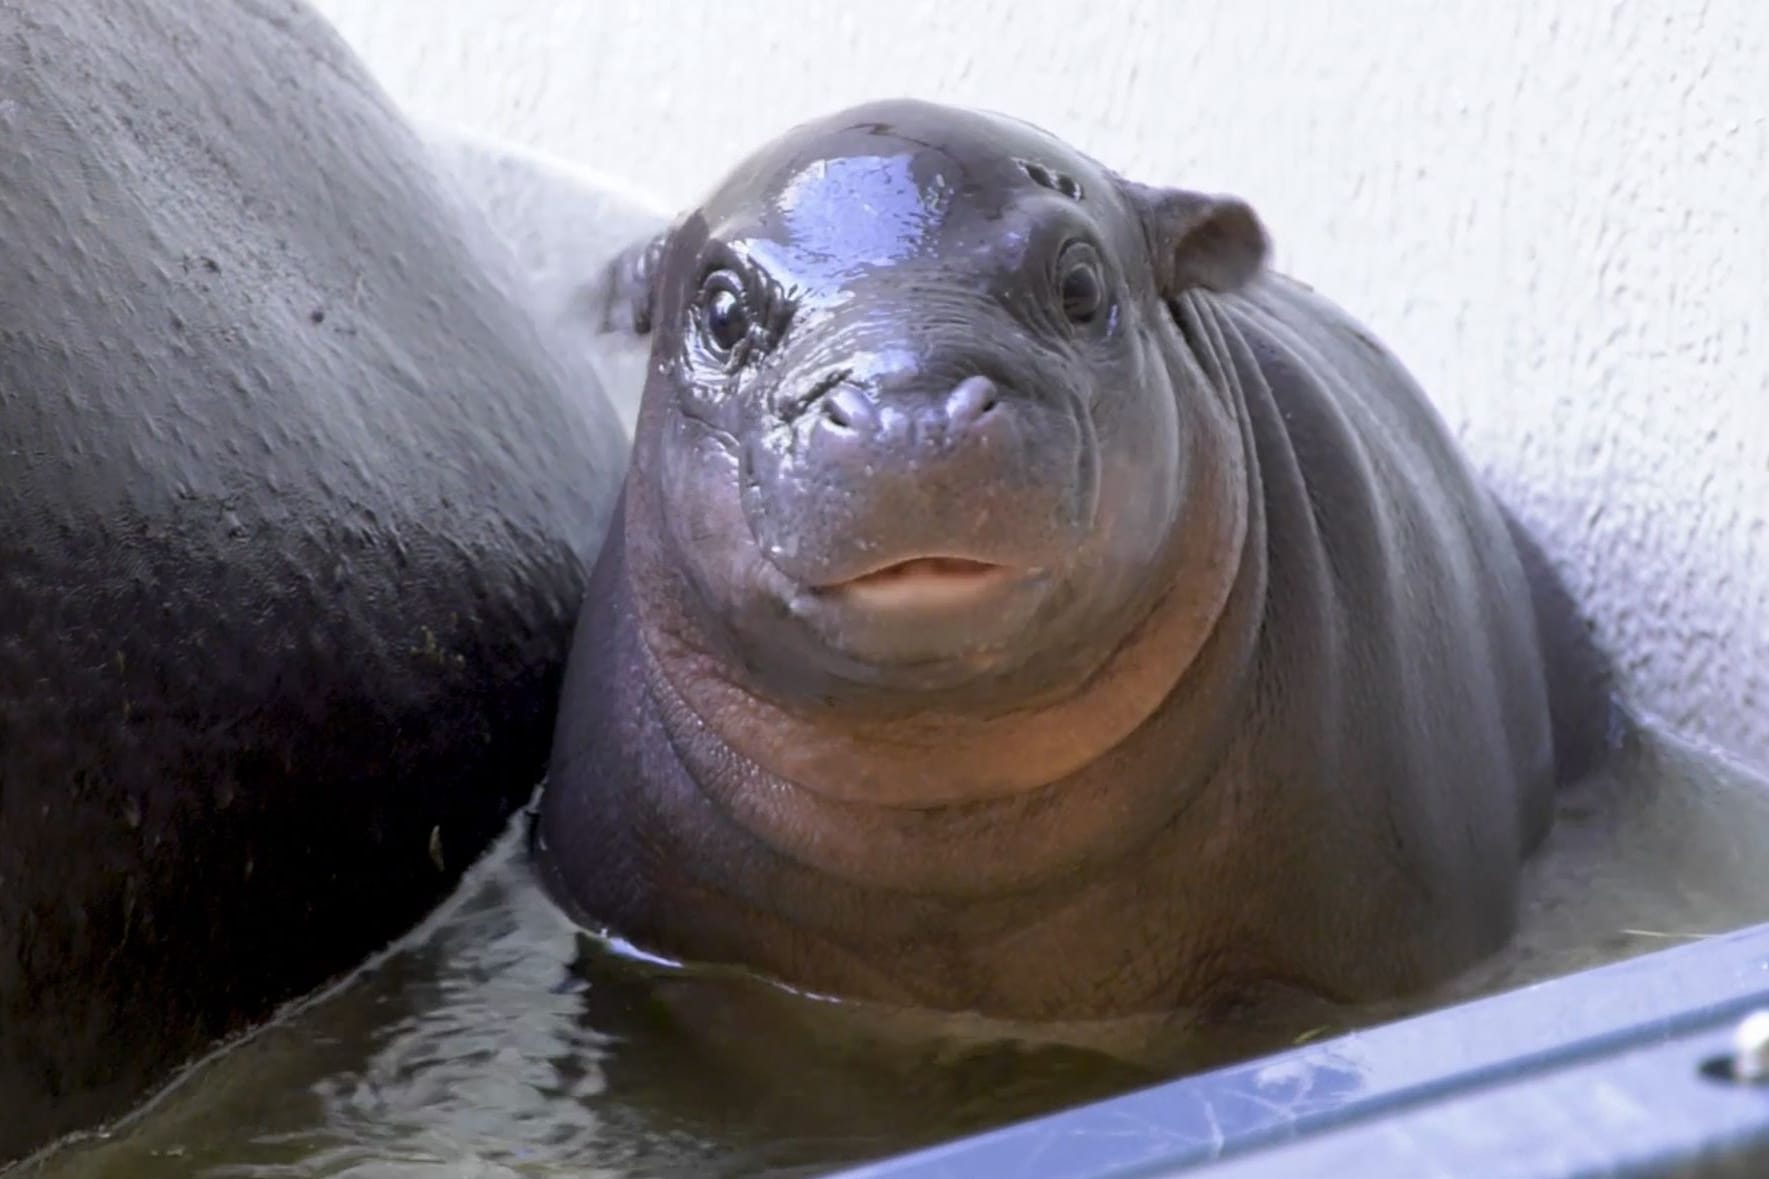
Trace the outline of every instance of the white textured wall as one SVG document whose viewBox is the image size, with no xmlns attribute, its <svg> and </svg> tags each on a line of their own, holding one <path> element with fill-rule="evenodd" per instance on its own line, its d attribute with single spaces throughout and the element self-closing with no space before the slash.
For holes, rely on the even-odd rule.
<svg viewBox="0 0 1769 1179">
<path fill-rule="evenodd" d="M 619 3 L 582 0 L 318 0 L 411 113 L 515 142 L 618 176 L 672 208 L 689 202 L 746 148 L 800 119 L 862 99 L 906 93 L 1009 111 L 1037 122 L 1137 178 L 1232 190 L 1256 202 L 1278 242 L 1279 262 L 1362 316 L 1411 363 L 1508 500 L 1541 532 L 1624 663 L 1641 703 L 1750 757 L 1769 763 L 1769 325 L 1769 2 L 1735 0 L 1665 4 L 1613 0 L 1381 0 L 1306 4 L 1290 0 L 895 0 L 889 3 Z"/>
</svg>

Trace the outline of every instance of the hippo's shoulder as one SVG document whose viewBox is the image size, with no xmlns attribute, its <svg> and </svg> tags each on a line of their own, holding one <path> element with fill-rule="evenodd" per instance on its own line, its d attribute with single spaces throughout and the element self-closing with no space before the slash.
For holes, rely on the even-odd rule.
<svg viewBox="0 0 1769 1179">
<path fill-rule="evenodd" d="M 1325 351 L 1332 352 L 1349 348 L 1390 364 L 1397 363 L 1392 352 L 1375 332 L 1338 302 L 1304 280 L 1282 272 L 1267 270 L 1238 293 L 1240 301 L 1260 313 L 1260 318 L 1282 325 L 1292 333 L 1305 337 Z"/>
<path fill-rule="evenodd" d="M 1266 271 L 1226 300 L 1232 318 L 1264 368 L 1277 368 L 1299 379 L 1290 384 L 1306 384 L 1339 401 L 1373 403 L 1410 416 L 1429 411 L 1430 400 L 1402 359 L 1369 324 L 1303 280 L 1275 271 Z M 1281 397 L 1302 390 L 1286 388 L 1282 382 L 1273 390 Z M 1419 428 L 1435 428 L 1418 422 Z"/>
<path fill-rule="evenodd" d="M 1325 463 L 1330 452 L 1355 461 L 1392 486 L 1429 487 L 1437 501 L 1476 505 L 1485 498 L 1439 407 L 1399 355 L 1368 325 L 1338 303 L 1303 282 L 1280 274 L 1267 272 L 1224 301 L 1229 315 L 1279 414 L 1273 420 L 1315 463 Z"/>
</svg>

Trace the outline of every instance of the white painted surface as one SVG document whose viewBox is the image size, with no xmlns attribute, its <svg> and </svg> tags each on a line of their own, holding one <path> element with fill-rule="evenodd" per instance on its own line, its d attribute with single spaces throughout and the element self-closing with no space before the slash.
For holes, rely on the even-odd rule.
<svg viewBox="0 0 1769 1179">
<path fill-rule="evenodd" d="M 1234 191 L 1255 201 L 1278 242 L 1278 262 L 1361 316 L 1413 366 L 1504 496 L 1542 536 L 1625 668 L 1637 702 L 1758 762 L 1769 763 L 1769 326 L 1769 5 L 1753 0 L 1663 5 L 1634 0 L 1456 0 L 1452 3 L 1126 0 L 809 4 L 740 0 L 713 5 L 540 0 L 317 0 L 408 111 L 616 175 L 670 209 L 689 203 L 748 147 L 800 120 L 864 98 L 909 94 L 1009 111 L 1043 125 L 1136 179 Z M 594 202 L 516 197 L 510 172 L 490 190 L 503 219 L 561 303 L 575 267 L 592 270 Z M 536 191 L 567 192 L 573 185 L 541 168 Z"/>
<path fill-rule="evenodd" d="M 609 261 L 628 243 L 645 240 L 669 222 L 665 208 L 625 187 L 618 179 L 444 125 L 428 124 L 422 127 L 438 162 L 478 202 L 494 232 L 506 242 L 529 282 L 532 311 L 547 329 L 542 337 L 565 353 L 569 372 L 587 364 L 596 374 L 629 435 L 633 429 L 648 356 L 648 340 L 629 332 L 602 331 Z"/>
</svg>

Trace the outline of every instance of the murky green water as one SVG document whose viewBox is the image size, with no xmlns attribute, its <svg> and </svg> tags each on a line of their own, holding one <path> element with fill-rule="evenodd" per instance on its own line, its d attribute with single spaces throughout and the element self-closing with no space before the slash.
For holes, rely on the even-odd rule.
<svg viewBox="0 0 1769 1179">
<path fill-rule="evenodd" d="M 433 919 L 349 984 L 200 1067 L 124 1127 L 65 1147 L 19 1169 L 34 1179 L 499 1176 L 805 1175 L 1151 1082 L 1191 1061 L 1170 1059 L 1161 1071 L 1087 1048 L 1005 1038 L 1001 1030 L 795 996 L 735 974 L 687 971 L 585 939 L 558 915 L 531 881 L 519 831 L 513 829 Z M 1524 925 L 1513 948 L 1460 981 L 1439 999 L 1484 993 L 1769 918 L 1769 786 L 1674 740 L 1632 741 L 1611 773 L 1566 791 L 1552 842 L 1530 868 Z M 1119 1026 L 1116 1047 L 1170 1041 L 1172 1029 Z M 1197 1051 L 1205 1058 L 1257 1048 L 1255 1041 L 1217 1038 Z"/>
</svg>

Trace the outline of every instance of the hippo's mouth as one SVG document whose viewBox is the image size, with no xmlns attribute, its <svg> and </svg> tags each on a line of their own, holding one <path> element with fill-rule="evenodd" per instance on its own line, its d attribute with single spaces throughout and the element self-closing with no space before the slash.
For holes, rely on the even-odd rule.
<svg viewBox="0 0 1769 1179">
<path fill-rule="evenodd" d="M 818 587 L 819 594 L 840 597 L 855 605 L 885 611 L 932 609 L 967 605 L 1015 582 L 1017 571 L 1008 566 L 984 561 L 948 556 L 929 556 L 902 560 L 836 583 Z"/>
<path fill-rule="evenodd" d="M 896 667 L 922 687 L 973 678 L 1005 664 L 1023 645 L 1022 638 L 1050 595 L 1051 575 L 1046 568 L 990 561 L 976 556 L 925 552 L 885 563 L 846 569 L 822 583 L 800 584 L 787 603 L 789 611 L 806 624 L 821 645 L 870 670 L 865 675 L 874 677 Z"/>
</svg>

